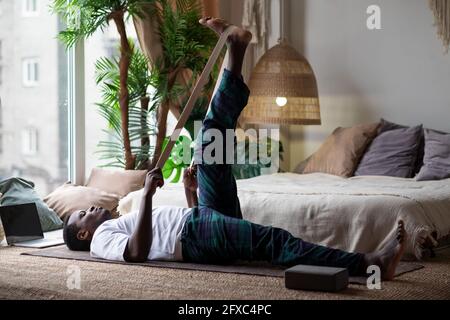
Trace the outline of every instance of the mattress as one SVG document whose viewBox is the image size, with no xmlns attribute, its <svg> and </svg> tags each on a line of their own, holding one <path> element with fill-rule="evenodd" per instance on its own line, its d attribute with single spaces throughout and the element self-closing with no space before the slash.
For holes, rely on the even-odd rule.
<svg viewBox="0 0 450 320">
<path fill-rule="evenodd" d="M 450 179 L 440 181 L 418 182 L 413 179 L 368 176 L 347 178 L 318 173 L 302 175 L 290 173 L 258 176 L 252 179 L 238 181 L 238 191 L 244 218 L 255 223 L 282 228 L 307 241 L 348 251 L 366 253 L 381 249 L 396 234 L 396 222 L 403 219 L 408 236 L 405 257 L 409 259 L 423 259 L 423 244 L 428 243 L 437 246 L 438 240 L 450 235 Z M 163 190 L 157 192 L 153 201 L 154 206 L 165 205 L 186 206 L 183 186 L 179 184 L 166 184 Z M 122 214 L 138 209 L 141 197 L 140 191 L 129 195 L 120 202 L 118 211 Z"/>
</svg>

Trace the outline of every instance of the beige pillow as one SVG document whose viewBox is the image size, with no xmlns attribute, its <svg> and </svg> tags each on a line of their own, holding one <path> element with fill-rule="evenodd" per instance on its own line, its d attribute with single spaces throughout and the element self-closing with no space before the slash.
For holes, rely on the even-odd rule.
<svg viewBox="0 0 450 320">
<path fill-rule="evenodd" d="M 75 211 L 89 208 L 91 206 L 95 206 L 102 207 L 111 211 L 114 217 L 116 214 L 116 209 L 118 205 L 119 199 L 118 195 L 108 193 L 94 188 L 83 186 L 76 186 L 69 183 L 61 186 L 44 198 L 44 202 L 57 213 L 59 217 L 63 220 Z"/>
<path fill-rule="evenodd" d="M 353 175 L 365 151 L 368 146 L 376 136 L 379 123 L 358 125 L 350 128 L 337 128 L 327 139 L 320 148 L 311 158 L 308 162 L 303 173 L 309 173 L 320 172 L 345 177 L 349 177 Z"/>
<path fill-rule="evenodd" d="M 116 194 L 121 198 L 134 191 L 141 189 L 144 185 L 147 170 L 110 170 L 98 168 L 94 168 L 91 173 L 85 186 L 98 189 L 110 193 Z"/>
</svg>

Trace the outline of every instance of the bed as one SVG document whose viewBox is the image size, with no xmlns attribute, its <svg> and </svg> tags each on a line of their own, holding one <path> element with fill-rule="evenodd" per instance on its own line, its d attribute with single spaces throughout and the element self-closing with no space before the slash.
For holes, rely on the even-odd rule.
<svg viewBox="0 0 450 320">
<path fill-rule="evenodd" d="M 373 176 L 345 178 L 320 173 L 304 174 L 285 173 L 257 177 L 252 179 L 238 181 L 238 191 L 244 218 L 256 223 L 283 228 L 289 231 L 294 235 L 308 241 L 349 251 L 370 252 L 381 248 L 395 235 L 396 223 L 399 219 L 404 220 L 409 237 L 405 254 L 406 259 L 422 259 L 428 250 L 425 246 L 436 246 L 450 234 L 450 179 L 438 181 L 418 182 L 413 179 Z M 154 200 L 154 206 L 168 205 L 185 206 L 184 190 L 181 184 L 167 184 L 162 191 L 156 193 Z M 140 190 L 122 199 L 119 205 L 119 214 L 125 214 L 139 207 Z"/>
</svg>

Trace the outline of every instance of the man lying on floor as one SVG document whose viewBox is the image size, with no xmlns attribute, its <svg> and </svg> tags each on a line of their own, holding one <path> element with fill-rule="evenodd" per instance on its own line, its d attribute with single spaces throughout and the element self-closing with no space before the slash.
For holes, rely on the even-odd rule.
<svg viewBox="0 0 450 320">
<path fill-rule="evenodd" d="M 254 224 L 242 219 L 235 182 L 230 165 L 202 162 L 194 169 L 187 170 L 184 179 L 187 198 L 190 208 L 162 207 L 152 208 L 152 198 L 158 187 L 162 187 L 164 183 L 160 168 L 147 174 L 140 211 L 112 220 L 109 210 L 94 207 L 73 213 L 64 225 L 64 239 L 69 249 L 74 250 L 90 251 L 93 257 L 135 263 L 150 260 L 180 261 L 208 264 L 229 264 L 236 260 L 257 261 L 266 261 L 276 265 L 288 267 L 299 264 L 340 267 L 348 268 L 350 275 L 365 275 L 368 265 L 379 265 L 384 280 L 391 280 L 394 276 L 395 270 L 403 253 L 406 234 L 402 221 L 398 225 L 398 233 L 388 246 L 381 251 L 368 254 L 351 253 L 306 242 L 281 229 Z M 203 123 L 202 136 L 210 129 L 216 129 L 223 133 L 228 129 L 234 130 L 239 116 L 248 101 L 249 90 L 244 83 L 241 76 L 242 63 L 247 46 L 251 39 L 250 33 L 238 28 L 229 36 L 227 43 L 230 56 L 229 66 L 225 71 L 218 91 L 214 98 L 210 109 Z M 221 19 L 204 18 L 199 22 L 221 34 L 228 25 Z M 212 142 L 204 138 L 200 144 L 203 150 Z M 199 199 L 197 199 L 197 184 L 199 188 Z"/>
</svg>

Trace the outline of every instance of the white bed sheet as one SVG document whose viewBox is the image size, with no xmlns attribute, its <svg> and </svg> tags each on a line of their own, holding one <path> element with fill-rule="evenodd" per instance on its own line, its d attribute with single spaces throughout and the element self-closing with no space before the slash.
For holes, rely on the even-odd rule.
<svg viewBox="0 0 450 320">
<path fill-rule="evenodd" d="M 251 179 L 238 181 L 238 191 L 244 218 L 259 224 L 275 226 L 288 230 L 294 235 L 308 241 L 349 251 L 365 253 L 380 249 L 395 235 L 396 223 L 400 219 L 404 220 L 406 229 L 409 235 L 405 257 L 421 259 L 423 254 L 422 245 L 426 239 L 436 244 L 439 239 L 450 234 L 450 179 L 440 181 L 420 182 L 410 179 L 365 176 L 346 179 L 340 177 L 318 173 L 303 175 L 286 173 L 262 176 Z M 162 191 L 158 191 L 154 199 L 154 206 L 163 205 L 185 206 L 184 190 L 181 184 L 167 184 Z M 139 190 L 123 199 L 119 205 L 119 213 L 125 214 L 138 208 L 141 197 Z"/>
</svg>

